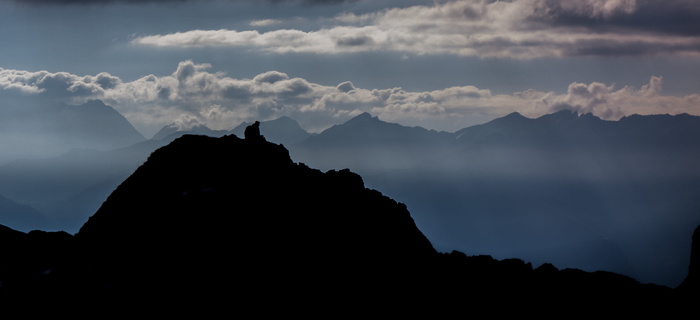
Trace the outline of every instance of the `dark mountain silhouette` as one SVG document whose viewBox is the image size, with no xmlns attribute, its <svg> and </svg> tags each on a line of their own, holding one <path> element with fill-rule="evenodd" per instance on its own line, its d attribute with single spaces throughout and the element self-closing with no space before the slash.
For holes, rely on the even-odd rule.
<svg viewBox="0 0 700 320">
<path fill-rule="evenodd" d="M 0 158 L 0 164 L 22 158 L 35 158 L 55 156 L 75 148 L 84 148 L 106 150 L 128 146 L 146 139 L 118 112 L 100 101 L 90 101 L 81 105 L 70 105 L 48 101 L 38 100 L 36 105 L 15 105 L 11 100 L 1 102 L 3 108 L 0 113 L 0 144 L 2 148 Z"/>
<path fill-rule="evenodd" d="M 24 233 L 0 226 L 3 259 L 0 263 L 0 300 L 6 312 L 21 310 L 31 316 L 40 311 L 70 310 L 73 315 L 84 312 L 93 316 L 118 313 L 155 312 L 162 316 L 194 312 L 211 314 L 261 312 L 267 315 L 312 314 L 365 314 L 453 316 L 467 308 L 481 308 L 487 313 L 556 315 L 561 310 L 576 310 L 576 314 L 647 315 L 663 312 L 667 317 L 691 307 L 684 292 L 656 285 L 643 285 L 631 278 L 610 272 L 586 272 L 574 269 L 559 269 L 548 263 L 536 268 L 520 259 L 497 260 L 483 255 L 469 256 L 460 252 L 438 253 L 416 226 L 405 206 L 365 186 L 360 176 L 347 170 L 322 172 L 292 161 L 285 147 L 266 142 L 254 125 L 243 140 L 232 135 L 219 138 L 186 135 L 159 149 L 110 195 L 98 211 L 89 219 L 74 237 L 64 232 L 35 231 Z"/>
<path fill-rule="evenodd" d="M 289 146 L 294 158 L 318 168 L 326 169 L 339 168 L 348 168 L 366 175 L 391 170 L 410 168 L 423 161 L 441 154 L 448 150 L 452 143 L 454 136 L 450 133 L 433 131 L 418 127 L 408 127 L 393 123 L 387 123 L 367 113 L 364 113 L 342 124 L 334 126 L 317 135 L 310 137 L 302 142 Z"/>
</svg>

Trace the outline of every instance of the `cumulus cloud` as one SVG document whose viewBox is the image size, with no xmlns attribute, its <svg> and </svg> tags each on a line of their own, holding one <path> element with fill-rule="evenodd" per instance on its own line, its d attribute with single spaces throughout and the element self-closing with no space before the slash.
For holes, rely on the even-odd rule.
<svg viewBox="0 0 700 320">
<path fill-rule="evenodd" d="M 95 96 L 102 96 L 106 90 L 112 89 L 122 83 L 120 79 L 105 72 L 100 73 L 95 76 L 79 76 L 63 72 L 52 73 L 47 71 L 32 72 L 19 70 L 12 70 L 0 68 L 0 88 L 16 90 L 20 92 L 34 94 L 41 93 L 56 98 L 62 98 L 67 101 L 80 102 Z"/>
<path fill-rule="evenodd" d="M 663 81 L 662 77 L 651 76 L 649 83 L 638 89 L 628 86 L 616 90 L 614 86 L 595 82 L 590 84 L 576 83 L 569 84 L 567 94 L 554 97 L 550 102 L 552 112 L 563 109 L 573 110 L 582 113 L 592 113 L 604 119 L 615 120 L 630 114 L 675 114 L 684 113 L 697 114 L 700 95 L 695 94 L 682 97 L 666 96 L 662 95 L 662 85 Z"/>
<path fill-rule="evenodd" d="M 669 54 L 694 55 L 700 53 L 700 27 L 695 23 L 700 17 L 700 7 L 684 0 L 674 0 L 661 2 L 629 0 L 518 0 L 509 1 L 457 0 L 428 6 L 418 6 L 388 9 L 364 14 L 344 13 L 333 20 L 333 26 L 315 30 L 278 29 L 265 32 L 254 30 L 194 30 L 170 34 L 142 36 L 133 40 L 133 44 L 167 47 L 241 46 L 277 53 L 300 52 L 325 53 L 337 53 L 381 50 L 417 54 L 448 54 L 468 56 L 530 59 L 548 57 Z M 256 21 L 252 26 L 269 26 L 271 21 Z"/>
<path fill-rule="evenodd" d="M 538 91 L 534 89 L 510 94 L 495 94 L 487 89 L 470 86 L 459 86 L 430 91 L 408 91 L 401 88 L 373 89 L 359 88 L 349 81 L 334 85 L 323 85 L 276 71 L 262 73 L 250 79 L 234 78 L 211 70 L 213 66 L 183 60 L 172 74 L 164 76 L 151 75 L 127 82 L 106 73 L 90 76 L 81 76 L 60 72 L 55 73 L 0 69 L 0 95 L 14 92 L 29 97 L 42 97 L 77 103 L 98 98 L 119 111 L 147 136 L 166 125 L 174 124 L 180 128 L 190 128 L 203 123 L 213 129 L 231 129 L 243 121 L 266 120 L 287 116 L 294 118 L 306 129 L 317 132 L 364 112 L 369 112 L 384 120 L 409 125 L 420 125 L 432 129 L 453 131 L 515 112 L 534 117 L 564 109 L 593 114 L 607 120 L 615 120 L 630 114 L 699 114 L 700 95 L 668 96 L 663 94 L 663 78 L 652 76 L 647 84 L 638 88 L 627 86 L 616 88 L 615 84 L 591 83 L 571 83 L 564 93 Z"/>
</svg>

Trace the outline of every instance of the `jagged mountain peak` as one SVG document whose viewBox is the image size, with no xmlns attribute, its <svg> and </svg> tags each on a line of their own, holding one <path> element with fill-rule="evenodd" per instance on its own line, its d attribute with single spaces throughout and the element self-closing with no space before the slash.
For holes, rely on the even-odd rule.
<svg viewBox="0 0 700 320">
<path fill-rule="evenodd" d="M 371 115 L 371 114 L 367 112 L 364 112 L 360 114 L 347 121 L 346 123 L 359 122 L 374 120 L 379 120 L 378 117 L 375 117 Z"/>
<path fill-rule="evenodd" d="M 527 119 L 521 113 L 517 112 L 513 112 L 501 118 L 506 119 Z"/>
</svg>

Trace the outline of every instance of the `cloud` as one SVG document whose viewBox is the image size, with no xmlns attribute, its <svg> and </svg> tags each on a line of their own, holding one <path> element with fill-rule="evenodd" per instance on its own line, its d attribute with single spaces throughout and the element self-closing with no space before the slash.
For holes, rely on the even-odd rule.
<svg viewBox="0 0 700 320">
<path fill-rule="evenodd" d="M 325 54 L 374 51 L 380 50 L 414 54 L 445 54 L 491 58 L 532 59 L 550 57 L 582 56 L 679 55 L 696 55 L 700 53 L 700 27 L 696 22 L 700 17 L 700 5 L 684 0 L 674 0 L 661 2 L 629 0 L 516 0 L 510 1 L 456 0 L 432 5 L 385 9 L 364 14 L 344 13 L 330 20 L 333 25 L 315 30 L 279 29 L 262 32 L 255 30 L 194 30 L 170 34 L 148 35 L 134 39 L 132 44 L 163 47 L 243 47 L 277 53 L 304 52 Z M 270 22 L 263 20 L 251 26 L 271 26 Z"/>
<path fill-rule="evenodd" d="M 271 19 L 262 19 L 264 20 L 259 20 L 251 21 L 250 24 L 251 26 L 256 27 L 261 27 L 274 25 L 282 23 L 282 21 L 281 20 Z"/>
<path fill-rule="evenodd" d="M 569 84 L 567 94 L 554 97 L 550 102 L 550 110 L 555 111 L 563 109 L 573 110 L 582 113 L 591 113 L 604 119 L 615 120 L 627 115 L 635 114 L 677 114 L 681 113 L 698 114 L 698 106 L 700 102 L 700 95 L 695 94 L 682 97 L 666 96 L 662 94 L 663 77 L 651 76 L 649 83 L 638 89 L 626 86 L 616 90 L 613 85 L 607 85 L 595 82 L 590 84 L 576 83 Z"/>
<path fill-rule="evenodd" d="M 82 77 L 64 72 L 53 73 L 46 71 L 33 72 L 18 70 L 12 70 L 0 68 L 0 88 L 8 90 L 14 90 L 25 93 L 34 94 L 42 93 L 53 98 L 61 98 L 67 101 L 75 101 L 84 100 L 90 97 L 99 96 L 103 95 L 106 90 L 112 89 L 122 83 L 120 79 L 105 72 L 100 73 L 95 76 L 84 76 Z"/>
<path fill-rule="evenodd" d="M 608 120 L 615 120 L 630 114 L 672 114 L 687 113 L 699 115 L 700 95 L 695 94 L 680 97 L 663 95 L 663 77 L 652 76 L 647 84 L 638 88 L 627 86 L 617 88 L 614 84 L 592 83 L 571 83 L 565 93 L 545 92 L 534 89 L 508 94 L 495 94 L 487 89 L 470 86 L 459 86 L 429 91 L 408 91 L 401 88 L 372 89 L 360 88 L 348 81 L 335 85 L 321 85 L 277 71 L 268 71 L 251 78 L 235 78 L 212 70 L 213 66 L 188 60 L 179 63 L 172 74 L 164 76 L 151 75 L 127 82 L 107 73 L 100 73 L 94 76 L 80 76 L 62 72 L 30 71 L 0 69 L 0 99 L 14 93 L 28 99 L 33 97 L 76 103 L 99 99 L 114 107 L 148 137 L 162 127 L 173 123 L 182 128 L 203 124 L 213 129 L 231 129 L 243 121 L 268 120 L 286 116 L 296 119 L 305 129 L 316 132 L 345 121 L 362 112 L 369 112 L 383 120 L 447 131 L 454 131 L 515 112 L 532 118 L 563 109 L 592 114 Z"/>
<path fill-rule="evenodd" d="M 355 89 L 355 88 L 352 82 L 348 81 L 347 81 L 340 84 L 336 87 L 339 91 L 346 93 L 351 91 Z"/>
</svg>

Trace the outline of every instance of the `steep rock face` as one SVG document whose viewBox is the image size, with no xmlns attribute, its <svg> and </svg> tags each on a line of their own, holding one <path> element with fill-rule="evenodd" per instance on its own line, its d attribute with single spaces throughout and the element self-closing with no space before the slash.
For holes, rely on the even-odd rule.
<svg viewBox="0 0 700 320">
<path fill-rule="evenodd" d="M 405 206 L 365 187 L 359 175 L 343 170 L 324 173 L 293 162 L 284 147 L 266 142 L 262 136 L 240 139 L 235 136 L 216 138 L 187 135 L 153 153 L 145 164 L 119 186 L 75 236 L 90 253 L 94 268 L 105 275 L 105 285 L 127 292 L 148 283 L 151 288 L 139 292 L 165 292 L 162 288 L 169 287 L 180 293 L 201 290 L 212 292 L 212 284 L 257 290 L 273 284 L 280 289 L 279 282 L 313 287 L 330 285 L 328 278 L 339 279 L 336 274 L 349 273 L 346 284 L 355 286 L 378 279 L 380 274 L 398 279 L 415 270 L 414 263 L 437 255 L 430 243 L 417 228 Z"/>
<path fill-rule="evenodd" d="M 693 234 L 692 239 L 690 261 L 689 267 L 687 276 L 678 288 L 678 289 L 682 291 L 693 295 L 696 297 L 700 296 L 700 225 L 695 230 Z"/>
</svg>

